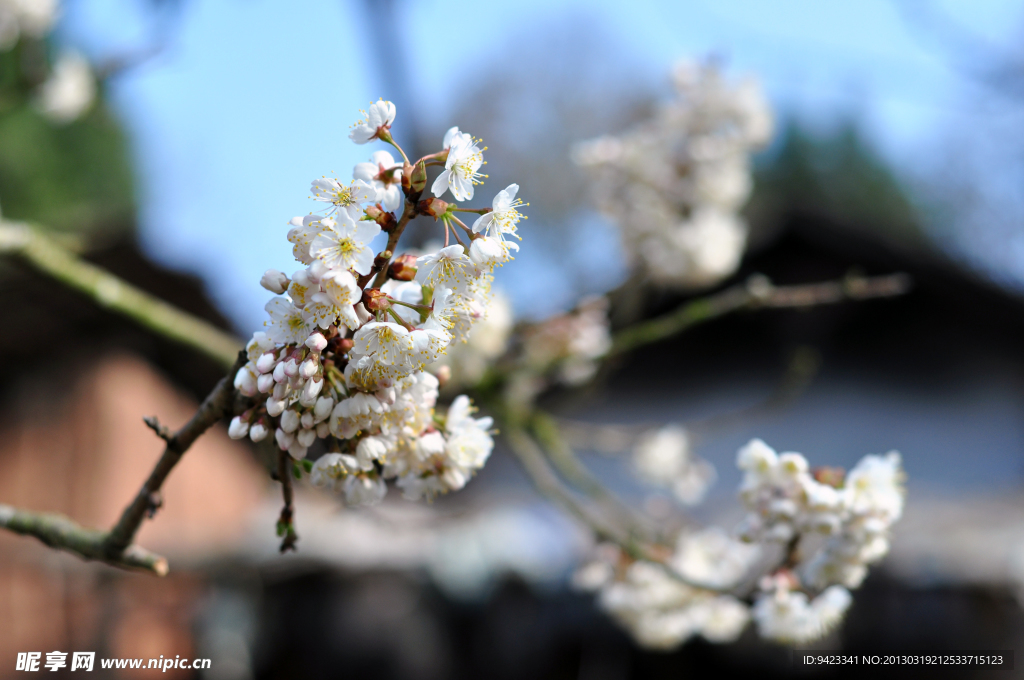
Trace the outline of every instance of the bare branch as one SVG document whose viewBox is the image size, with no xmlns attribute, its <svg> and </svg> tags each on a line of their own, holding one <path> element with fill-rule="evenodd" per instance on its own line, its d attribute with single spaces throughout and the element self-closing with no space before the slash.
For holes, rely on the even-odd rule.
<svg viewBox="0 0 1024 680">
<path fill-rule="evenodd" d="M 13 532 L 35 537 L 50 547 L 74 553 L 88 560 L 97 560 L 116 567 L 149 571 L 158 576 L 165 576 L 168 572 L 167 560 L 136 545 L 129 545 L 114 557 L 108 554 L 105 546 L 108 535 L 105 531 L 83 527 L 63 515 L 28 511 L 0 504 L 0 525 Z"/>
<path fill-rule="evenodd" d="M 665 561 L 669 553 L 668 549 L 657 550 L 657 546 L 648 546 L 636 540 L 627 534 L 596 517 L 590 510 L 567 490 L 553 470 L 549 467 L 542 451 L 536 443 L 520 426 L 512 425 L 505 428 L 506 440 L 534 485 L 541 493 L 560 506 L 592 530 L 597 538 L 616 544 L 633 559 L 646 561 L 656 565 L 672 578 L 690 587 L 717 592 L 729 592 L 729 590 L 693 581 L 682 574 Z"/>
<path fill-rule="evenodd" d="M 774 287 L 765 277 L 753 277 L 744 284 L 687 303 L 667 314 L 626 328 L 615 335 L 608 357 L 624 353 L 641 346 L 663 340 L 688 328 L 733 312 L 766 308 L 803 308 L 837 303 L 848 300 L 861 300 L 899 296 L 909 291 L 911 283 L 907 274 L 898 273 L 884 276 L 872 277 L 850 276 L 842 280 L 802 285 Z"/>
<path fill-rule="evenodd" d="M 219 381 L 213 390 L 204 400 L 189 422 L 169 438 L 164 452 L 133 501 L 125 510 L 117 524 L 111 529 L 104 543 L 106 554 L 112 558 L 117 556 L 127 549 L 146 516 L 152 514 L 158 506 L 155 502 L 164 481 L 183 455 L 198 437 L 229 413 L 234 394 L 233 376 L 247 360 L 246 352 L 240 351 L 234 365 L 227 375 Z"/>
<path fill-rule="evenodd" d="M 86 261 L 29 225 L 0 220 L 0 254 L 18 256 L 43 273 L 86 295 L 102 307 L 120 313 L 162 336 L 187 346 L 217 361 L 224 367 L 231 366 L 239 349 L 244 343 L 230 334 L 147 293 L 101 268 Z"/>
</svg>

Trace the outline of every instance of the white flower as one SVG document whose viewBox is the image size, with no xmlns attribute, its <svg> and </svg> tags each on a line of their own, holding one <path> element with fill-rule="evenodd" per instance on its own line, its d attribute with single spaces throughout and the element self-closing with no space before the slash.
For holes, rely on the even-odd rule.
<svg viewBox="0 0 1024 680">
<path fill-rule="evenodd" d="M 383 479 L 362 475 L 351 475 L 343 482 L 343 490 L 348 504 L 356 506 L 366 506 L 378 504 L 386 495 L 387 487 Z"/>
<path fill-rule="evenodd" d="M 446 330 L 439 328 L 424 327 L 415 329 L 409 335 L 412 345 L 412 351 L 411 356 L 416 368 L 421 368 L 437 361 L 452 341 L 452 335 Z"/>
<path fill-rule="evenodd" d="M 386 151 L 380 150 L 371 155 L 371 161 L 357 164 L 353 171 L 353 177 L 371 185 L 376 189 L 376 202 L 380 202 L 385 210 L 393 212 L 398 210 L 403 204 L 403 195 L 401 186 L 402 172 L 402 163 L 396 163 L 392 155 Z"/>
<path fill-rule="evenodd" d="M 902 513 L 905 493 L 902 484 L 903 478 L 900 455 L 896 452 L 891 452 L 885 456 L 873 455 L 866 456 L 846 475 L 845 488 L 850 508 L 853 512 L 877 514 L 890 522 L 899 519 Z"/>
<path fill-rule="evenodd" d="M 330 269 L 353 270 L 359 274 L 368 274 L 373 265 L 374 253 L 368 245 L 376 235 L 380 233 L 380 228 L 376 223 L 369 221 L 354 222 L 345 212 L 338 212 L 338 223 L 317 235 L 310 244 L 310 253 Z"/>
<path fill-rule="evenodd" d="M 516 184 L 511 184 L 495 196 L 492 203 L 492 211 L 482 215 L 473 223 L 472 230 L 476 233 L 485 232 L 486 236 L 493 237 L 503 241 L 506 235 L 519 236 L 516 232 L 518 223 L 523 217 L 516 209 L 524 205 L 521 199 L 514 198 L 520 187 Z"/>
<path fill-rule="evenodd" d="M 372 470 L 374 461 L 382 460 L 387 456 L 389 449 L 387 442 L 382 437 L 368 436 L 360 440 L 356 448 L 356 456 L 361 469 L 367 471 Z"/>
<path fill-rule="evenodd" d="M 480 237 L 472 240 L 470 247 L 470 260 L 478 269 L 489 270 L 498 264 L 506 262 L 512 259 L 511 252 L 520 250 L 518 244 L 511 242 L 506 242 L 490 237 Z"/>
<path fill-rule="evenodd" d="M 494 443 L 489 431 L 493 424 L 493 419 L 489 417 L 477 419 L 469 417 L 470 405 L 469 398 L 463 395 L 455 400 L 450 408 L 446 424 L 446 431 L 448 435 L 446 450 L 448 457 L 458 465 L 469 470 L 476 470 L 482 468 L 493 449 Z"/>
<path fill-rule="evenodd" d="M 353 457 L 335 453 L 328 453 L 316 460 L 310 472 L 310 480 L 315 486 L 324 487 L 336 491 L 341 491 L 341 484 L 350 474 L 356 470 L 357 466 L 350 466 L 347 459 L 354 461 Z"/>
<path fill-rule="evenodd" d="M 266 304 L 265 309 L 270 317 L 269 321 L 265 323 L 268 337 L 281 344 L 300 344 L 305 340 L 313 329 L 312 325 L 303 317 L 302 311 L 293 305 L 288 299 L 281 297 L 275 297 Z"/>
<path fill-rule="evenodd" d="M 375 202 L 377 198 L 377 189 L 373 184 L 359 179 L 355 180 L 347 187 L 334 178 L 323 177 L 312 182 L 310 189 L 314 200 L 331 204 L 334 210 L 343 210 L 353 219 L 359 219 L 360 213 L 359 206 L 368 202 Z"/>
<path fill-rule="evenodd" d="M 87 110 L 94 100 L 96 92 L 96 85 L 94 76 L 87 60 L 80 54 L 73 52 L 64 52 L 58 59 L 49 77 L 40 87 L 37 93 L 36 105 L 40 112 L 54 124 L 67 124 L 77 119 Z"/>
<path fill-rule="evenodd" d="M 757 623 L 759 635 L 767 639 L 783 643 L 803 643 L 820 639 L 839 623 L 852 601 L 850 593 L 842 586 L 831 586 L 810 602 L 805 594 L 783 588 L 761 595 L 755 603 L 752 616 Z"/>
<path fill-rule="evenodd" d="M 469 200 L 473 198 L 475 184 L 480 184 L 480 178 L 487 176 L 478 172 L 483 163 L 482 152 L 473 138 L 463 133 L 456 132 L 451 139 L 451 144 L 445 166 L 445 170 L 441 172 L 433 184 L 431 190 L 435 196 L 441 197 L 449 188 L 457 201 Z"/>
<path fill-rule="evenodd" d="M 364 144 L 379 137 L 381 132 L 386 132 L 394 121 L 396 114 L 395 104 L 381 99 L 371 104 L 368 111 L 360 111 L 364 117 L 353 125 L 349 135 L 350 139 L 357 144 Z"/>
<path fill-rule="evenodd" d="M 390 365 L 403 365 L 408 363 L 413 348 L 409 330 L 398 324 L 390 322 L 371 322 L 366 324 L 357 331 L 353 337 L 354 345 L 352 351 L 359 355 L 372 355 L 377 363 Z"/>
<path fill-rule="evenodd" d="M 417 258 L 418 271 L 415 279 L 423 285 L 434 288 L 439 288 L 442 284 L 454 288 L 465 284 L 472 276 L 472 265 L 470 260 L 466 255 L 462 245 L 456 244 L 441 249 L 436 253 L 429 254 Z"/>
<path fill-rule="evenodd" d="M 463 137 L 468 137 L 470 136 L 461 132 L 457 126 L 452 126 L 445 134 L 443 138 L 442 147 L 444 149 L 448 149 L 452 146 L 453 142 Z"/>
<path fill-rule="evenodd" d="M 348 270 L 336 269 L 329 272 L 321 281 L 321 286 L 336 308 L 341 319 L 347 327 L 354 330 L 358 327 L 359 322 L 354 306 L 360 302 L 362 293 L 354 277 Z"/>
</svg>

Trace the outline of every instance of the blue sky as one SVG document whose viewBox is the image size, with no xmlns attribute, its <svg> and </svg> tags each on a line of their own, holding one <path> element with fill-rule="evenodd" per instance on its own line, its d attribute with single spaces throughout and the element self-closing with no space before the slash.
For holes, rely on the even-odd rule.
<svg viewBox="0 0 1024 680">
<path fill-rule="evenodd" d="M 360 0 L 192 0 L 186 4 L 163 53 L 112 83 L 115 102 L 133 135 L 142 187 L 142 239 L 148 252 L 162 262 L 201 274 L 210 284 L 211 293 L 243 328 L 258 323 L 267 294 L 257 284 L 261 271 L 271 266 L 289 272 L 295 268 L 285 236 L 287 219 L 312 209 L 307 189 L 311 178 L 335 172 L 344 177 L 374 149 L 349 144 L 346 131 L 368 102 L 383 95 L 374 56 L 398 39 L 407 40 L 416 60 L 414 94 L 422 117 L 438 127 L 445 122 L 466 84 L 485 74 L 496 59 L 508 59 L 518 49 L 542 50 L 528 39 L 538 28 L 577 17 L 602 25 L 615 40 L 608 47 L 639 68 L 638 77 L 657 82 L 677 58 L 717 54 L 726 59 L 732 72 L 760 76 L 774 107 L 824 126 L 839 113 L 854 113 L 868 135 L 891 160 L 911 174 L 928 163 L 930 152 L 946 130 L 996 112 L 975 105 L 984 94 L 951 67 L 928 33 L 912 26 L 892 0 L 827 1 L 823 0 L 640 2 L 521 0 L 514 3 L 427 0 L 401 2 L 398 26 L 369 28 Z M 100 57 L 149 43 L 152 21 L 139 0 L 79 0 L 68 4 L 62 29 L 67 40 Z M 1008 40 L 1022 19 L 1019 4 L 1006 0 L 929 3 L 967 29 L 993 40 Z"/>
</svg>

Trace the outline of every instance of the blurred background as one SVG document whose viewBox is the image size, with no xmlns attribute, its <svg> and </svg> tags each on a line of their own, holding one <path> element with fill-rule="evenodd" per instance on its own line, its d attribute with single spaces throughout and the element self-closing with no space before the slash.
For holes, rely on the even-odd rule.
<svg viewBox="0 0 1024 680">
<path fill-rule="evenodd" d="M 667 96 L 672 63 L 684 58 L 715 61 L 731 77 L 750 75 L 761 81 L 777 117 L 775 139 L 756 159 L 750 245 L 736 282 L 757 271 L 782 284 L 818 281 L 855 272 L 909 272 L 916 286 L 907 297 L 812 310 L 759 312 L 716 322 L 624 360 L 592 388 L 551 395 L 549 407 L 577 422 L 693 425 L 700 434 L 697 452 L 717 467 L 719 480 L 699 517 L 729 526 L 736 520 L 734 451 L 754 435 L 823 464 L 849 466 L 866 453 L 902 452 L 909 480 L 906 516 L 896 526 L 892 552 L 858 593 L 845 626 L 818 646 L 827 649 L 1011 649 L 1024 639 L 1024 620 L 1016 596 L 1024 587 L 1024 55 L 1024 8 L 1013 2 L 601 2 L 480 3 L 403 0 L 68 0 L 51 34 L 37 45 L 24 36 L 0 56 L 0 206 L 6 219 L 31 220 L 113 272 L 243 337 L 263 321 L 263 270 L 293 270 L 285 223 L 311 210 L 309 180 L 335 171 L 341 178 L 373 151 L 348 142 L 348 127 L 369 102 L 381 96 L 397 103 L 396 140 L 419 153 L 435 150 L 451 124 L 482 138 L 488 147 L 488 196 L 515 180 L 529 206 L 522 252 L 496 279 L 521 319 L 538 319 L 569 308 L 582 295 L 612 290 L 628 275 L 618 234 L 589 203 L 585 178 L 568 159 L 573 142 L 627 129 Z M 101 657 L 201 656 L 213 659 L 209 678 L 409 677 L 584 678 L 672 677 L 708 669 L 757 670 L 770 677 L 788 674 L 788 652 L 747 636 L 729 647 L 694 642 L 671 654 L 641 653 L 567 578 L 591 544 L 586 532 L 539 498 L 501 447 L 481 474 L 461 493 L 426 506 L 391 497 L 378 509 L 345 510 L 332 498 L 301 488 L 297 505 L 298 554 L 278 556 L 274 531 L 279 495 L 248 449 L 219 432 L 202 439 L 169 480 L 161 515 L 144 527 L 138 542 L 169 557 L 173 574 L 163 581 L 89 564 L 16 536 L 0 535 L 0 675 L 11 673 L 18 650 L 97 651 Z M 179 426 L 220 375 L 218 366 L 102 310 L 13 260 L 1 260 L 3 380 L 0 384 L 0 502 L 65 513 L 88 525 L 112 524 L 161 450 L 142 416 Z M 85 55 L 95 79 L 94 96 L 69 120 L 33 100 L 32 50 Z M 630 480 L 624 461 L 593 451 L 586 459 L 616 490 L 657 516 L 671 500 Z M 816 373 L 783 408 L 747 410 L 782 390 L 794 352 L 815 357 Z M 430 224 L 420 219 L 412 238 L 429 239 Z"/>
</svg>

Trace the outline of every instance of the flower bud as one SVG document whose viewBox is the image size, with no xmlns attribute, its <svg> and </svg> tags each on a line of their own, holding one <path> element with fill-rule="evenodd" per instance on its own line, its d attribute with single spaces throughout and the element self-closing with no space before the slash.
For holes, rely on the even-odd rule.
<svg viewBox="0 0 1024 680">
<path fill-rule="evenodd" d="M 319 332 L 314 332 L 305 340 L 305 346 L 314 352 L 318 353 L 323 351 L 323 350 L 327 345 L 327 339 Z"/>
<path fill-rule="evenodd" d="M 319 369 L 319 362 L 311 357 L 302 362 L 299 368 L 299 374 L 303 379 L 308 379 L 316 375 Z"/>
<path fill-rule="evenodd" d="M 279 428 L 275 430 L 275 439 L 279 447 L 283 450 L 288 450 L 290 446 L 294 443 L 294 435 L 286 432 L 282 429 Z"/>
<path fill-rule="evenodd" d="M 820 483 L 837 488 L 841 488 L 843 484 L 845 476 L 845 470 L 840 467 L 835 467 L 821 466 L 813 469 L 812 474 L 813 478 Z"/>
<path fill-rule="evenodd" d="M 310 407 L 314 406 L 317 398 L 323 386 L 323 380 L 310 379 L 305 384 L 301 395 L 300 396 L 300 402 L 303 406 Z"/>
<path fill-rule="evenodd" d="M 261 420 L 252 425 L 249 431 L 250 439 L 254 442 L 259 442 L 266 438 L 266 437 L 269 432 L 267 428 Z"/>
<path fill-rule="evenodd" d="M 372 312 L 385 311 L 391 307 L 391 302 L 389 297 L 379 289 L 371 288 L 363 291 L 362 302 L 366 309 Z"/>
<path fill-rule="evenodd" d="M 300 420 L 300 424 L 302 428 L 308 429 L 312 428 L 315 423 L 314 418 L 314 414 L 311 412 L 306 412 L 301 416 Z"/>
<path fill-rule="evenodd" d="M 275 382 L 279 383 L 283 383 L 288 377 L 285 372 L 285 362 L 279 362 L 275 367 L 273 374 L 273 378 Z"/>
<path fill-rule="evenodd" d="M 284 368 L 283 369 L 285 374 L 289 377 L 295 377 L 299 372 L 298 364 L 294 358 L 290 358 L 283 364 Z"/>
<path fill-rule="evenodd" d="M 420 201 L 417 205 L 417 209 L 420 214 L 426 215 L 432 217 L 436 220 L 441 216 L 447 212 L 449 205 L 447 202 L 435 197 L 431 197 Z"/>
<path fill-rule="evenodd" d="M 298 428 L 300 418 L 298 413 L 292 409 L 287 409 L 281 415 L 280 422 L 280 426 L 285 432 L 292 433 Z"/>
<path fill-rule="evenodd" d="M 277 383 L 273 386 L 271 394 L 274 398 L 280 400 L 285 400 L 290 390 L 289 386 L 284 383 Z"/>
<path fill-rule="evenodd" d="M 277 364 L 277 360 L 273 352 L 268 352 L 261 355 L 256 362 L 256 369 L 262 374 L 271 373 Z"/>
<path fill-rule="evenodd" d="M 296 438 L 287 450 L 289 454 L 293 459 L 298 460 L 304 459 L 306 457 L 309 447 L 303 446 Z"/>
<path fill-rule="evenodd" d="M 312 445 L 316 438 L 316 432 L 311 429 L 302 429 L 297 432 L 296 437 L 297 442 L 304 447 L 308 447 Z"/>
<path fill-rule="evenodd" d="M 247 437 L 249 430 L 249 423 L 240 416 L 236 416 L 230 421 L 228 432 L 230 438 L 238 440 Z"/>
<path fill-rule="evenodd" d="M 397 225 L 397 220 L 394 213 L 386 211 L 379 204 L 366 208 L 365 212 L 368 217 L 379 225 L 382 231 L 386 233 L 391 233 Z"/>
<path fill-rule="evenodd" d="M 326 438 L 330 433 L 330 426 L 327 421 L 323 421 L 318 424 L 316 428 L 317 437 L 322 438 Z"/>
<path fill-rule="evenodd" d="M 258 390 L 258 379 L 249 363 L 238 370 L 234 379 L 234 386 L 239 392 L 245 396 L 255 396 Z"/>
<path fill-rule="evenodd" d="M 391 264 L 388 270 L 388 274 L 391 279 L 402 281 L 410 281 L 414 279 L 418 270 L 416 256 L 408 254 L 397 257 Z"/>
<path fill-rule="evenodd" d="M 266 407 L 268 415 L 275 417 L 281 415 L 285 409 L 285 405 L 284 401 L 273 397 L 269 397 L 266 402 Z"/>
<path fill-rule="evenodd" d="M 333 409 L 334 403 L 333 399 L 328 396 L 323 396 L 318 398 L 313 411 L 314 417 L 317 422 L 324 420 L 328 417 Z"/>
<path fill-rule="evenodd" d="M 289 284 L 289 278 L 283 273 L 274 269 L 268 269 L 261 278 L 260 285 L 269 291 L 279 295 L 284 293 Z"/>
<path fill-rule="evenodd" d="M 402 184 L 403 190 L 408 194 L 412 193 L 416 194 L 420 193 L 425 189 L 427 181 L 427 173 L 425 165 L 422 161 L 413 166 L 408 164 L 403 167 Z"/>
<path fill-rule="evenodd" d="M 261 393 L 270 393 L 275 384 L 274 377 L 271 373 L 259 375 L 256 381 L 258 390 Z"/>
</svg>

